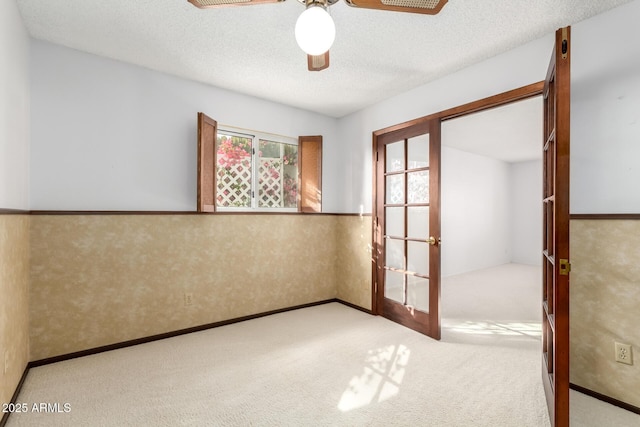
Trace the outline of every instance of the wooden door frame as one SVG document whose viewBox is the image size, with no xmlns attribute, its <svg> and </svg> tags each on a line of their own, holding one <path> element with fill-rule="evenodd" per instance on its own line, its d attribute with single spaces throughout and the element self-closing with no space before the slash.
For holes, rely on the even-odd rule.
<svg viewBox="0 0 640 427">
<path fill-rule="evenodd" d="M 404 139 L 408 129 L 415 126 L 426 127 L 431 120 L 439 120 L 441 124 L 445 121 L 517 102 L 523 100 L 543 95 L 545 82 L 541 81 L 532 84 L 485 98 L 402 123 L 372 132 L 372 169 L 373 173 L 372 190 L 372 262 L 371 273 L 372 277 L 371 298 L 372 313 L 378 315 L 382 312 L 377 300 L 377 280 L 378 259 L 380 252 L 379 246 L 382 241 L 383 234 L 376 213 L 377 201 L 377 181 L 380 174 L 384 174 L 384 170 L 379 170 L 377 158 L 378 147 L 381 141 L 389 139 Z"/>
</svg>

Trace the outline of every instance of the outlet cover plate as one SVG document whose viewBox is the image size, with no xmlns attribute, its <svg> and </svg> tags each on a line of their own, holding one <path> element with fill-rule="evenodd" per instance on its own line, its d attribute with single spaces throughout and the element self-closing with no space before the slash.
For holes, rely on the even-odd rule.
<svg viewBox="0 0 640 427">
<path fill-rule="evenodd" d="M 622 363 L 630 365 L 633 365 L 633 361 L 632 346 L 628 344 L 618 343 L 620 342 L 615 342 L 615 358 L 616 362 Z"/>
<path fill-rule="evenodd" d="M 184 305 L 188 307 L 193 305 L 193 293 L 189 292 L 185 292 L 184 295 Z"/>
</svg>

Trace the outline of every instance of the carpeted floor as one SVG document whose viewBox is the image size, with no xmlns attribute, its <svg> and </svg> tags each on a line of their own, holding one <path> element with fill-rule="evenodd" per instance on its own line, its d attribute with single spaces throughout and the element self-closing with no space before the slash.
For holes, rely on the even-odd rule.
<svg viewBox="0 0 640 427">
<path fill-rule="evenodd" d="M 471 310 L 466 318 L 457 314 L 452 298 L 465 301 L 457 292 L 466 293 L 460 277 L 443 283 L 443 340 L 438 342 L 380 317 L 371 316 L 337 303 L 288 312 L 210 330 L 35 368 L 30 371 L 17 402 L 25 403 L 29 411 L 11 415 L 7 426 L 408 426 L 549 426 L 540 377 L 539 320 L 537 336 L 534 318 L 491 317 Z M 589 423 L 602 418 L 589 416 L 589 411 L 596 410 L 618 426 L 634 426 L 639 417 L 613 407 L 592 405 L 588 397 L 572 393 L 572 426 L 603 426 Z M 469 304 L 484 311 L 492 298 L 468 297 Z M 515 303 L 529 291 L 521 291 L 504 300 L 505 307 Z M 38 408 L 58 409 L 62 412 L 35 412 L 33 404 Z"/>
<path fill-rule="evenodd" d="M 541 320 L 540 297 L 541 267 L 518 264 L 506 264 L 499 266 L 443 278 L 442 283 L 442 339 L 446 342 L 485 345 L 501 347 L 528 348 L 540 355 Z M 629 427 L 640 427 L 640 416 L 612 405 L 571 390 L 570 395 L 570 423 L 572 427 L 602 427 L 606 426 Z M 539 355 L 535 362 L 536 368 L 540 367 Z"/>
<path fill-rule="evenodd" d="M 363 426 L 545 426 L 548 422 L 539 376 L 538 354 L 525 349 L 438 342 L 380 317 L 375 317 L 335 303 L 285 313 L 201 332 L 31 369 L 18 400 L 29 405 L 39 402 L 69 404 L 71 412 L 12 414 L 7 426 L 177 426 L 186 425 L 323 426 L 336 425 Z"/>
<path fill-rule="evenodd" d="M 524 347 L 541 352 L 541 305 L 540 296 L 541 268 L 522 264 L 507 264 L 499 266 L 443 278 L 441 286 L 441 303 L 442 333 L 444 341 L 472 344 Z"/>
</svg>

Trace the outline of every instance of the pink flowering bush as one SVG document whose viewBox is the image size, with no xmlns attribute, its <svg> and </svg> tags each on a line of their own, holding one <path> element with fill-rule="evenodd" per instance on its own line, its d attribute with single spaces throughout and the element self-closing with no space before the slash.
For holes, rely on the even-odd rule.
<svg viewBox="0 0 640 427">
<path fill-rule="evenodd" d="M 297 180 L 298 146 L 269 141 L 259 140 L 258 158 L 265 160 L 259 162 L 260 168 L 258 187 L 260 195 L 267 195 L 269 199 L 260 197 L 259 207 L 276 207 L 295 208 L 297 204 L 298 189 Z M 252 143 L 250 138 L 218 134 L 216 148 L 218 185 L 217 206 L 226 206 L 249 207 L 251 203 L 251 193 Z"/>
<path fill-rule="evenodd" d="M 221 134 L 218 138 L 217 157 L 218 165 L 227 169 L 240 163 L 247 167 L 249 166 L 251 154 L 251 140 L 247 138 L 237 137 L 229 137 Z"/>
<path fill-rule="evenodd" d="M 284 202 L 284 207 L 297 207 L 297 179 L 293 178 L 289 175 L 285 174 L 283 182 Z"/>
<path fill-rule="evenodd" d="M 284 165 L 288 165 L 295 166 L 297 163 L 298 159 L 298 155 L 297 146 L 287 144 L 285 145 L 284 146 L 284 153 L 282 158 L 283 162 Z"/>
</svg>

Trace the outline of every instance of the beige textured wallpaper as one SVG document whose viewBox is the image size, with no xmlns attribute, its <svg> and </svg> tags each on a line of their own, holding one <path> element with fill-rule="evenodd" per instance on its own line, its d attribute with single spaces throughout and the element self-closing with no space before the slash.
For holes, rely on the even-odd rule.
<svg viewBox="0 0 640 427">
<path fill-rule="evenodd" d="M 571 287 L 571 382 L 630 404 L 640 407 L 640 238 L 640 220 L 572 220 L 570 249 L 572 258 Z M 614 341 L 632 344 L 634 353 L 634 366 L 617 363 L 614 359 Z"/>
<path fill-rule="evenodd" d="M 242 316 L 334 298 L 337 294 L 336 278 L 337 232 L 335 216 L 315 215 L 67 215 L 61 216 L 33 215 L 31 230 L 31 360 L 35 360 Z M 185 293 L 193 293 L 193 304 L 185 306 Z"/>
<path fill-rule="evenodd" d="M 9 402 L 16 388 L 29 360 L 29 292 L 29 215 L 0 215 L 0 403 Z M 8 363 L 6 375 L 4 367 L 6 353 Z"/>
<path fill-rule="evenodd" d="M 0 313 L 0 357 L 9 349 L 9 373 L 2 377 L 1 399 L 9 399 L 25 367 L 30 346 L 31 361 L 175 330 L 336 297 L 367 309 L 371 309 L 371 217 L 323 215 L 60 215 L 4 215 L 0 217 L 1 308 Z M 571 281 L 571 382 L 639 407 L 638 386 L 640 379 L 640 257 L 640 220 L 572 220 L 571 227 L 572 276 Z M 635 365 L 629 366 L 614 362 L 614 341 L 626 342 L 634 347 Z M 185 292 L 193 295 L 192 305 L 185 305 Z M 29 295 L 29 252 L 31 250 L 31 286 Z M 27 330 L 29 310 L 31 318 L 30 344 Z"/>
<path fill-rule="evenodd" d="M 337 295 L 339 299 L 367 309 L 371 311 L 371 260 L 372 216 L 340 216 L 335 219 L 338 238 L 337 253 Z"/>
</svg>

